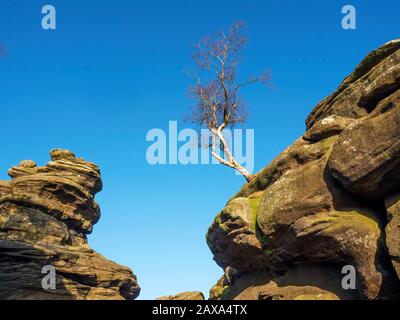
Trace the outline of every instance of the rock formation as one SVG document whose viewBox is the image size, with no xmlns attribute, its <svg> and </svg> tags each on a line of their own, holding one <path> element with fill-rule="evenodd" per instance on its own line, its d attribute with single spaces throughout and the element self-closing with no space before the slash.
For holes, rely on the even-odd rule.
<svg viewBox="0 0 400 320">
<path fill-rule="evenodd" d="M 335 92 L 317 105 L 306 120 L 306 132 L 271 163 L 263 169 L 233 197 L 216 217 L 208 231 L 206 238 L 215 260 L 224 270 L 224 274 L 210 291 L 210 299 L 311 300 L 356 299 L 400 299 L 400 39 L 388 43 L 369 54 L 343 82 Z M 12 181 L 0 181 L 0 299 L 135 299 L 140 291 L 135 277 L 130 270 L 104 258 L 89 247 L 86 237 L 100 217 L 100 210 L 93 196 L 103 188 L 99 169 L 95 164 L 82 160 L 69 151 L 58 149 L 51 152 L 51 162 L 40 168 L 32 161 L 26 160 L 9 170 Z M 46 266 L 54 267 L 56 272 L 55 288 L 44 288 L 42 281 L 45 275 L 43 271 Z M 161 297 L 160 300 L 201 300 L 205 297 L 199 292 L 188 292 L 177 295 Z M 343 287 L 344 271 L 352 268 L 356 271 L 355 289 Z"/>
<path fill-rule="evenodd" d="M 255 180 L 245 185 L 216 217 L 207 234 L 207 241 L 216 262 L 225 270 L 225 274 L 210 291 L 211 299 L 385 299 L 399 298 L 400 280 L 400 39 L 388 43 L 369 54 L 343 82 L 335 93 L 321 101 L 314 109 L 306 121 L 307 131 L 269 165 L 258 173 Z M 353 266 L 356 271 L 356 289 L 345 290 L 342 285 L 342 266 Z"/>
<path fill-rule="evenodd" d="M 185 292 L 174 295 L 167 296 L 163 296 L 156 299 L 157 300 L 205 300 L 204 296 L 202 292 L 194 291 L 192 292 Z"/>
<path fill-rule="evenodd" d="M 86 235 L 92 232 L 93 225 L 100 219 L 100 209 L 93 196 L 103 188 L 99 168 L 94 164 L 75 157 L 70 151 L 58 149 L 51 151 L 51 160 L 46 166 L 38 167 L 34 161 L 26 160 L 9 170 L 12 181 L 0 181 L 0 299 L 133 299 L 138 296 L 140 289 L 131 270 L 108 260 L 91 249 L 87 242 Z M 53 266 L 56 273 L 55 289 L 42 286 L 42 281 L 46 274 L 46 266 Z"/>
</svg>

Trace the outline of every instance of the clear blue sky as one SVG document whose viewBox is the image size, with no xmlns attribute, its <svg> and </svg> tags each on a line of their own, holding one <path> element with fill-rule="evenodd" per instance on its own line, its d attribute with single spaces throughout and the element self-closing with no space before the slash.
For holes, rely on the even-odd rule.
<svg viewBox="0 0 400 320">
<path fill-rule="evenodd" d="M 398 36 L 400 4 L 398 0 L 362 1 L 345 1 L 249 0 L 145 1 L 19 0 L 0 0 L 0 42 L 7 46 L 8 56 L 0 62 L 0 115 L 1 141 L 0 179 L 7 179 L 6 169 L 24 159 L 33 159 L 43 166 L 49 159 L 48 150 L 58 147 L 71 149 L 78 155 L 98 164 L 102 170 L 104 189 L 97 197 L 103 215 L 89 239 L 91 246 L 107 257 L 132 268 L 142 288 L 142 300 L 189 290 L 200 290 L 206 293 L 223 272 L 213 261 L 205 240 L 205 234 L 215 215 L 243 183 L 243 179 L 223 166 L 149 166 L 144 155 L 149 144 L 145 140 L 146 132 L 152 128 L 167 129 L 169 120 L 182 121 L 191 103 L 187 96 L 187 87 L 191 82 L 181 71 L 191 65 L 192 46 L 201 36 L 225 28 L 238 19 L 247 21 L 249 42 L 240 71 L 244 74 L 266 68 L 272 69 L 274 90 L 256 88 L 244 91 L 244 96 L 250 107 L 250 117 L 247 127 L 255 129 L 255 164 L 258 171 L 304 132 L 304 119 L 318 101 L 335 89 L 340 82 L 369 51 Z M 341 7 L 349 2 L 357 8 L 357 31 L 341 30 Z M 57 31 L 41 30 L 41 6 L 52 3 L 57 8 Z"/>
</svg>

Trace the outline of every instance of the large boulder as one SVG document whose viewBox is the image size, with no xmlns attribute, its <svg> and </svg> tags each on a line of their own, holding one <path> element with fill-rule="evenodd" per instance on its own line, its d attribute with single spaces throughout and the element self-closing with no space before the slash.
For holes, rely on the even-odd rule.
<svg viewBox="0 0 400 320">
<path fill-rule="evenodd" d="M 261 268 L 267 268 L 280 270 L 285 267 L 280 262 L 281 258 L 270 250 L 265 250 L 262 244 L 263 240 L 268 236 L 263 230 L 263 218 L 270 220 L 267 216 L 270 212 L 266 214 L 258 214 L 264 212 L 270 198 L 265 192 L 271 191 L 275 193 L 275 198 L 271 198 L 274 206 L 282 207 L 285 201 L 294 201 L 300 206 L 309 204 L 301 204 L 298 195 L 290 195 L 291 192 L 296 192 L 300 189 L 294 187 L 289 190 L 284 186 L 283 193 L 280 187 L 286 181 L 292 182 L 290 177 L 299 173 L 300 177 L 299 183 L 302 184 L 301 176 L 304 167 L 311 168 L 319 168 L 321 182 L 319 186 L 315 186 L 315 181 L 308 184 L 318 193 L 322 194 L 316 207 L 315 212 L 323 209 L 332 198 L 327 186 L 321 191 L 321 185 L 325 186 L 323 168 L 319 163 L 326 162 L 326 154 L 331 148 L 335 140 L 335 136 L 312 144 L 301 138 L 279 156 L 274 162 L 259 173 L 255 180 L 246 185 L 236 196 L 231 199 L 223 210 L 217 215 L 206 236 L 208 244 L 214 256 L 214 260 L 224 269 L 229 266 L 241 271 L 257 270 Z M 312 202 L 311 206 L 315 206 L 316 202 Z M 317 194 L 310 197 L 318 198 Z M 310 201 L 304 198 L 305 203 Z M 289 204 L 290 214 L 292 211 Z M 350 197 L 348 201 L 352 202 Z M 337 192 L 340 192 L 340 187 Z"/>
<path fill-rule="evenodd" d="M 386 242 L 388 250 L 389 255 L 393 266 L 397 274 L 398 279 L 400 280 L 400 192 L 398 194 L 388 197 L 385 202 L 387 208 L 389 221 L 386 227 Z"/>
<path fill-rule="evenodd" d="M 376 104 L 385 97 L 400 88 L 400 39 L 396 39 L 384 45 L 370 53 L 342 83 L 334 93 L 320 102 L 314 109 L 308 117 L 306 123 L 308 129 L 315 125 L 319 121 L 329 116 L 334 115 L 349 118 L 360 118 L 366 115 L 375 108 Z"/>
<path fill-rule="evenodd" d="M 332 136 L 338 135 L 352 123 L 356 121 L 354 119 L 342 117 L 334 115 L 331 115 L 319 121 L 313 126 L 308 130 L 306 132 L 303 136 L 304 139 L 308 141 L 315 142 L 319 141 Z"/>
<path fill-rule="evenodd" d="M 400 189 L 400 101 L 398 98 L 400 90 L 393 95 L 386 99 L 382 105 L 389 106 L 385 111 L 376 115 L 361 120 L 357 123 L 349 127 L 341 134 L 339 139 L 335 145 L 329 160 L 329 168 L 332 175 L 340 181 L 348 190 L 352 192 L 368 198 L 382 198 Z"/>
<path fill-rule="evenodd" d="M 191 301 L 200 300 L 205 300 L 204 296 L 201 292 L 197 291 L 192 291 L 194 292 L 185 292 L 174 295 L 164 296 L 155 299 L 158 300 L 193 300 Z"/>
<path fill-rule="evenodd" d="M 64 150 L 58 149 L 51 152 L 52 161 L 40 168 L 32 161 L 24 161 L 9 170 L 9 175 L 14 179 L 10 181 L 0 181 L 0 299 L 133 299 L 137 297 L 140 290 L 135 276 L 129 268 L 121 266 L 105 258 L 91 249 L 87 242 L 86 236 L 100 217 L 100 210 L 94 199 L 95 194 L 101 190 L 100 169 L 94 164 L 75 157 L 74 153 Z M 55 288 L 43 287 L 42 281 L 49 266 L 55 271 Z"/>
<path fill-rule="evenodd" d="M 217 216 L 209 230 L 207 237 L 207 241 L 214 255 L 214 260 L 224 269 L 229 266 L 241 270 L 256 270 L 267 266 L 271 267 L 270 257 L 266 255 L 259 240 L 256 235 L 256 211 L 258 206 L 259 198 L 255 197 L 240 197 L 232 200 Z"/>
<path fill-rule="evenodd" d="M 224 287 L 223 299 L 232 300 L 351 300 L 360 298 L 357 290 L 344 290 L 341 285 L 341 274 L 337 272 L 342 267 L 334 265 L 330 266 L 322 264 L 321 265 L 303 264 L 305 265 L 295 266 L 283 275 L 276 275 L 263 271 L 243 274 L 230 285 Z"/>
<path fill-rule="evenodd" d="M 94 200 L 94 195 L 102 189 L 102 184 L 99 168 L 94 164 L 75 157 L 73 153 L 69 151 L 60 149 L 55 149 L 50 152 L 51 160 L 46 166 L 39 167 L 32 161 L 24 160 L 17 166 L 12 167 L 8 172 L 9 176 L 14 179 L 10 183 L 11 193 L 2 195 L 0 201 L 5 202 L 9 200 L 34 206 L 44 208 L 51 215 L 56 217 L 66 223 L 70 228 L 79 233 L 87 234 L 91 232 L 93 225 L 100 219 L 100 208 Z"/>
<path fill-rule="evenodd" d="M 400 283 L 398 278 L 399 244 L 399 231 L 398 193 L 400 186 L 400 42 L 396 40 L 385 45 L 368 55 L 332 96 L 328 97 L 319 104 L 309 117 L 305 134 L 286 149 L 269 165 L 263 169 L 232 198 L 217 216 L 208 231 L 206 238 L 215 260 L 224 270 L 224 275 L 210 291 L 210 298 L 216 299 L 388 299 L 400 297 Z M 343 265 L 353 267 L 356 272 L 356 290 L 348 291 L 341 287 Z"/>
</svg>

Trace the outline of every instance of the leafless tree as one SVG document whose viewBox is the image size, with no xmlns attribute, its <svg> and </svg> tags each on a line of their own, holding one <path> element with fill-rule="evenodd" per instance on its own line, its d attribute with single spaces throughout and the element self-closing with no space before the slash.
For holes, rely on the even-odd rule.
<svg viewBox="0 0 400 320">
<path fill-rule="evenodd" d="M 265 72 L 257 76 L 250 76 L 244 81 L 239 81 L 237 75 L 237 70 L 240 58 L 239 54 L 246 43 L 246 39 L 242 33 L 244 26 L 243 22 L 237 22 L 232 25 L 227 33 L 223 32 L 219 32 L 214 36 L 208 36 L 202 39 L 196 46 L 196 52 L 193 57 L 198 68 L 198 72 L 191 71 L 187 72 L 196 82 L 195 86 L 190 87 L 190 93 L 192 98 L 196 100 L 196 104 L 194 107 L 190 116 L 190 120 L 200 125 L 204 125 L 208 128 L 211 135 L 211 143 L 206 146 L 210 147 L 212 156 L 217 159 L 220 163 L 236 170 L 245 177 L 246 181 L 250 182 L 254 177 L 247 169 L 239 164 L 235 159 L 223 134 L 224 129 L 245 122 L 247 117 L 245 110 L 245 105 L 239 95 L 240 89 L 246 86 L 258 83 L 266 85 L 270 80 L 269 74 Z M 207 81 L 204 84 L 199 73 L 208 73 Z M 217 150 L 222 150 L 222 156 Z"/>
</svg>

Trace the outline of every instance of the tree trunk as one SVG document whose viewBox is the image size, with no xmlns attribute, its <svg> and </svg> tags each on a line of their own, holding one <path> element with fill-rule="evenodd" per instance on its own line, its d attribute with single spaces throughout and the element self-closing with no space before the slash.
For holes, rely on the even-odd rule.
<svg viewBox="0 0 400 320">
<path fill-rule="evenodd" d="M 249 173 L 247 169 L 239 164 L 234 158 L 228 147 L 228 146 L 222 134 L 223 126 L 222 126 L 217 130 L 210 130 L 213 134 L 212 149 L 212 156 L 214 157 L 222 164 L 232 168 L 236 170 L 246 179 L 247 183 L 251 182 L 255 178 L 254 174 Z M 223 146 L 224 152 L 227 158 L 228 159 L 225 159 L 219 156 L 216 152 L 216 137 L 218 137 Z"/>
<path fill-rule="evenodd" d="M 235 168 L 239 173 L 243 175 L 247 182 L 248 183 L 254 180 L 256 176 L 255 175 L 248 172 L 245 168 L 241 166 L 236 163 Z"/>
</svg>

